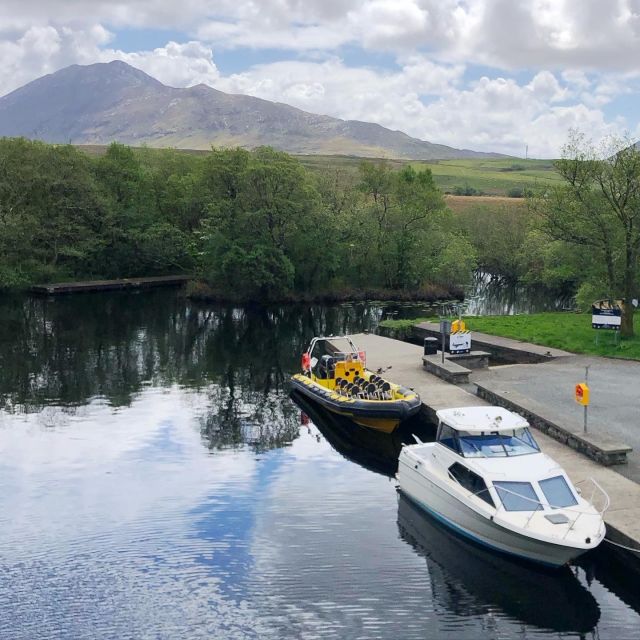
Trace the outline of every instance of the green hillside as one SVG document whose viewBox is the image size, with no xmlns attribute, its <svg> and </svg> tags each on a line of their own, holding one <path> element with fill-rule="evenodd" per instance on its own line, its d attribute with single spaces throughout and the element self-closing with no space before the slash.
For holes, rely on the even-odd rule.
<svg viewBox="0 0 640 640">
<path fill-rule="evenodd" d="M 524 189 L 546 184 L 557 184 L 560 180 L 553 167 L 553 160 L 526 160 L 514 158 L 506 159 L 471 159 L 428 161 L 385 160 L 389 165 L 399 167 L 409 163 L 416 168 L 428 167 L 432 172 L 438 186 L 445 192 L 452 193 L 469 188 L 471 193 L 504 196 L 515 188 Z M 340 168 L 355 171 L 363 159 L 349 156 L 298 156 L 301 162 L 310 169 Z"/>
<path fill-rule="evenodd" d="M 438 185 L 444 192 L 454 192 L 457 187 L 463 189 L 467 186 L 479 192 L 491 195 L 507 195 L 512 188 L 525 188 L 540 185 L 559 183 L 560 178 L 553 168 L 553 160 L 526 160 L 514 158 L 512 159 L 486 160 L 452 160 L 423 163 L 412 163 L 416 166 L 428 166 L 431 170 Z"/>
<path fill-rule="evenodd" d="M 385 162 L 393 168 L 400 168 L 409 163 L 417 169 L 427 166 L 432 172 L 437 185 L 446 193 L 458 193 L 469 188 L 471 194 L 499 196 L 506 196 L 515 188 L 523 189 L 548 184 L 559 184 L 560 178 L 553 168 L 553 160 L 527 160 L 515 158 L 499 159 L 470 159 L 427 161 L 413 161 L 390 159 L 371 159 L 352 156 L 330 155 L 295 155 L 306 168 L 317 171 L 324 170 L 343 170 L 357 172 L 360 163 L 365 160 L 370 161 Z M 107 146 L 98 145 L 79 145 L 79 148 L 92 155 L 103 155 Z M 175 150 L 181 153 L 196 155 L 203 155 L 209 152 L 202 150 Z"/>
</svg>

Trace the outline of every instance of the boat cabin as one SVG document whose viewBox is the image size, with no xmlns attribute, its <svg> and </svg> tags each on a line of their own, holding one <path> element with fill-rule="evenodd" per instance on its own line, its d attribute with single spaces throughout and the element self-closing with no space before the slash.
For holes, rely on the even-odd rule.
<svg viewBox="0 0 640 640">
<path fill-rule="evenodd" d="M 506 511 L 544 511 L 570 507 L 578 504 L 577 492 L 562 470 L 541 453 L 538 445 L 530 431 L 528 422 L 520 416 L 501 407 L 468 407 L 437 411 L 439 421 L 436 442 L 448 451 L 438 456 L 442 465 L 452 479 L 479 498 L 494 508 L 502 507 Z M 562 520 L 566 517 L 558 514 L 554 518 Z M 525 458 L 534 454 L 541 454 L 532 458 Z"/>
<path fill-rule="evenodd" d="M 529 423 L 521 416 L 499 407 L 469 407 L 467 408 L 442 410 L 437 412 L 439 423 L 436 441 L 462 456 L 468 458 L 487 458 L 516 456 L 539 453 L 540 449 L 529 429 Z"/>
</svg>

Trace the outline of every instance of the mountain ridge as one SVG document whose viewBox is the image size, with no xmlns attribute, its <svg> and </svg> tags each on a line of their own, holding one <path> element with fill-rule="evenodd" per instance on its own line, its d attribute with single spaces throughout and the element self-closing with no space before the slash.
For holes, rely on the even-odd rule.
<svg viewBox="0 0 640 640">
<path fill-rule="evenodd" d="M 340 119 L 304 111 L 288 104 L 240 94 L 229 94 L 202 83 L 188 88 L 171 87 L 121 60 L 84 66 L 72 65 L 37 79 L 0 98 L 0 136 L 34 138 L 54 143 L 107 144 L 115 140 L 126 144 L 189 149 L 209 149 L 211 145 L 253 147 L 267 145 L 293 153 L 303 154 L 346 155 L 422 160 L 507 157 L 501 154 L 460 149 L 416 139 L 401 131 L 393 131 L 375 123 Z"/>
</svg>

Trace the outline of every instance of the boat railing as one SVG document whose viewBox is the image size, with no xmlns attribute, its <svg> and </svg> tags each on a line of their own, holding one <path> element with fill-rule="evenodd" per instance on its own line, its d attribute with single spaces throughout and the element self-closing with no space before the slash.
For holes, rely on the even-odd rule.
<svg viewBox="0 0 640 640">
<path fill-rule="evenodd" d="M 576 489 L 579 484 L 586 482 L 592 482 L 592 488 L 591 495 L 588 500 L 589 504 L 595 509 L 595 513 L 588 513 L 583 510 L 565 506 L 553 505 L 546 501 L 530 498 L 519 493 L 502 487 L 498 488 L 494 487 L 500 498 L 500 493 L 507 493 L 516 496 L 519 500 L 523 500 L 532 504 L 532 509 L 525 523 L 525 528 L 528 527 L 533 517 L 538 511 L 547 509 L 554 510 L 560 510 L 564 513 L 571 513 L 576 515 L 565 533 L 565 539 L 568 534 L 575 526 L 579 519 L 583 517 L 598 517 L 601 521 L 610 505 L 610 497 L 595 479 L 590 478 L 576 484 Z M 488 487 L 475 492 L 469 490 L 460 483 L 449 469 L 448 474 L 460 487 L 466 491 L 468 496 L 480 497 L 480 494 L 490 493 Z M 600 509 L 594 504 L 594 500 L 598 494 L 604 500 L 603 505 Z M 497 509 L 508 512 L 500 499 Z"/>
<path fill-rule="evenodd" d="M 599 484 L 592 478 L 587 479 L 593 484 L 592 492 L 588 502 L 594 509 L 596 513 L 588 513 L 583 510 L 565 506 L 555 505 L 543 500 L 529 498 L 517 492 L 512 491 L 503 487 L 496 489 L 498 495 L 503 492 L 511 494 L 518 497 L 518 499 L 537 505 L 532 510 L 525 524 L 525 528 L 528 527 L 533 517 L 538 511 L 547 509 L 554 510 L 560 510 L 564 513 L 576 514 L 576 517 L 571 521 L 570 525 L 565 533 L 565 539 L 568 534 L 575 526 L 579 519 L 585 517 L 598 517 L 601 521 L 610 505 L 610 500 L 609 496 Z M 604 504 L 600 509 L 594 504 L 594 500 L 596 493 L 604 498 Z M 508 511 L 502 503 L 501 505 L 502 510 Z"/>
<path fill-rule="evenodd" d="M 574 485 L 579 491 L 580 495 L 583 495 L 583 491 L 580 485 L 587 483 L 591 483 L 591 494 L 587 500 L 597 511 L 603 518 L 610 505 L 611 502 L 608 494 L 594 478 L 590 477 L 577 483 Z M 600 509 L 596 504 L 596 497 L 603 501 Z"/>
</svg>

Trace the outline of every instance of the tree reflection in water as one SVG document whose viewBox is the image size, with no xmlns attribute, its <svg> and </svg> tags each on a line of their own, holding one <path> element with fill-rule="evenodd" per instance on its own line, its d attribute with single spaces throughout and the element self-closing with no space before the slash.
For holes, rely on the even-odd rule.
<svg viewBox="0 0 640 640">
<path fill-rule="evenodd" d="M 209 411 L 199 422 L 205 444 L 211 448 L 251 445 L 258 451 L 288 444 L 298 433 L 298 415 L 286 393 L 289 375 L 298 369 L 300 355 L 313 335 L 361 331 L 375 327 L 383 311 L 379 306 L 364 304 L 325 306 L 250 307 L 206 306 L 189 302 L 177 291 L 154 291 L 141 293 L 104 293 L 46 298 L 19 296 L 5 298 L 0 305 L 0 409 L 14 413 L 42 412 L 46 406 L 48 418 L 56 423 L 51 413 L 71 412 L 99 397 L 113 407 L 128 406 L 145 387 L 168 388 L 175 385 L 200 391 L 209 397 Z"/>
</svg>

